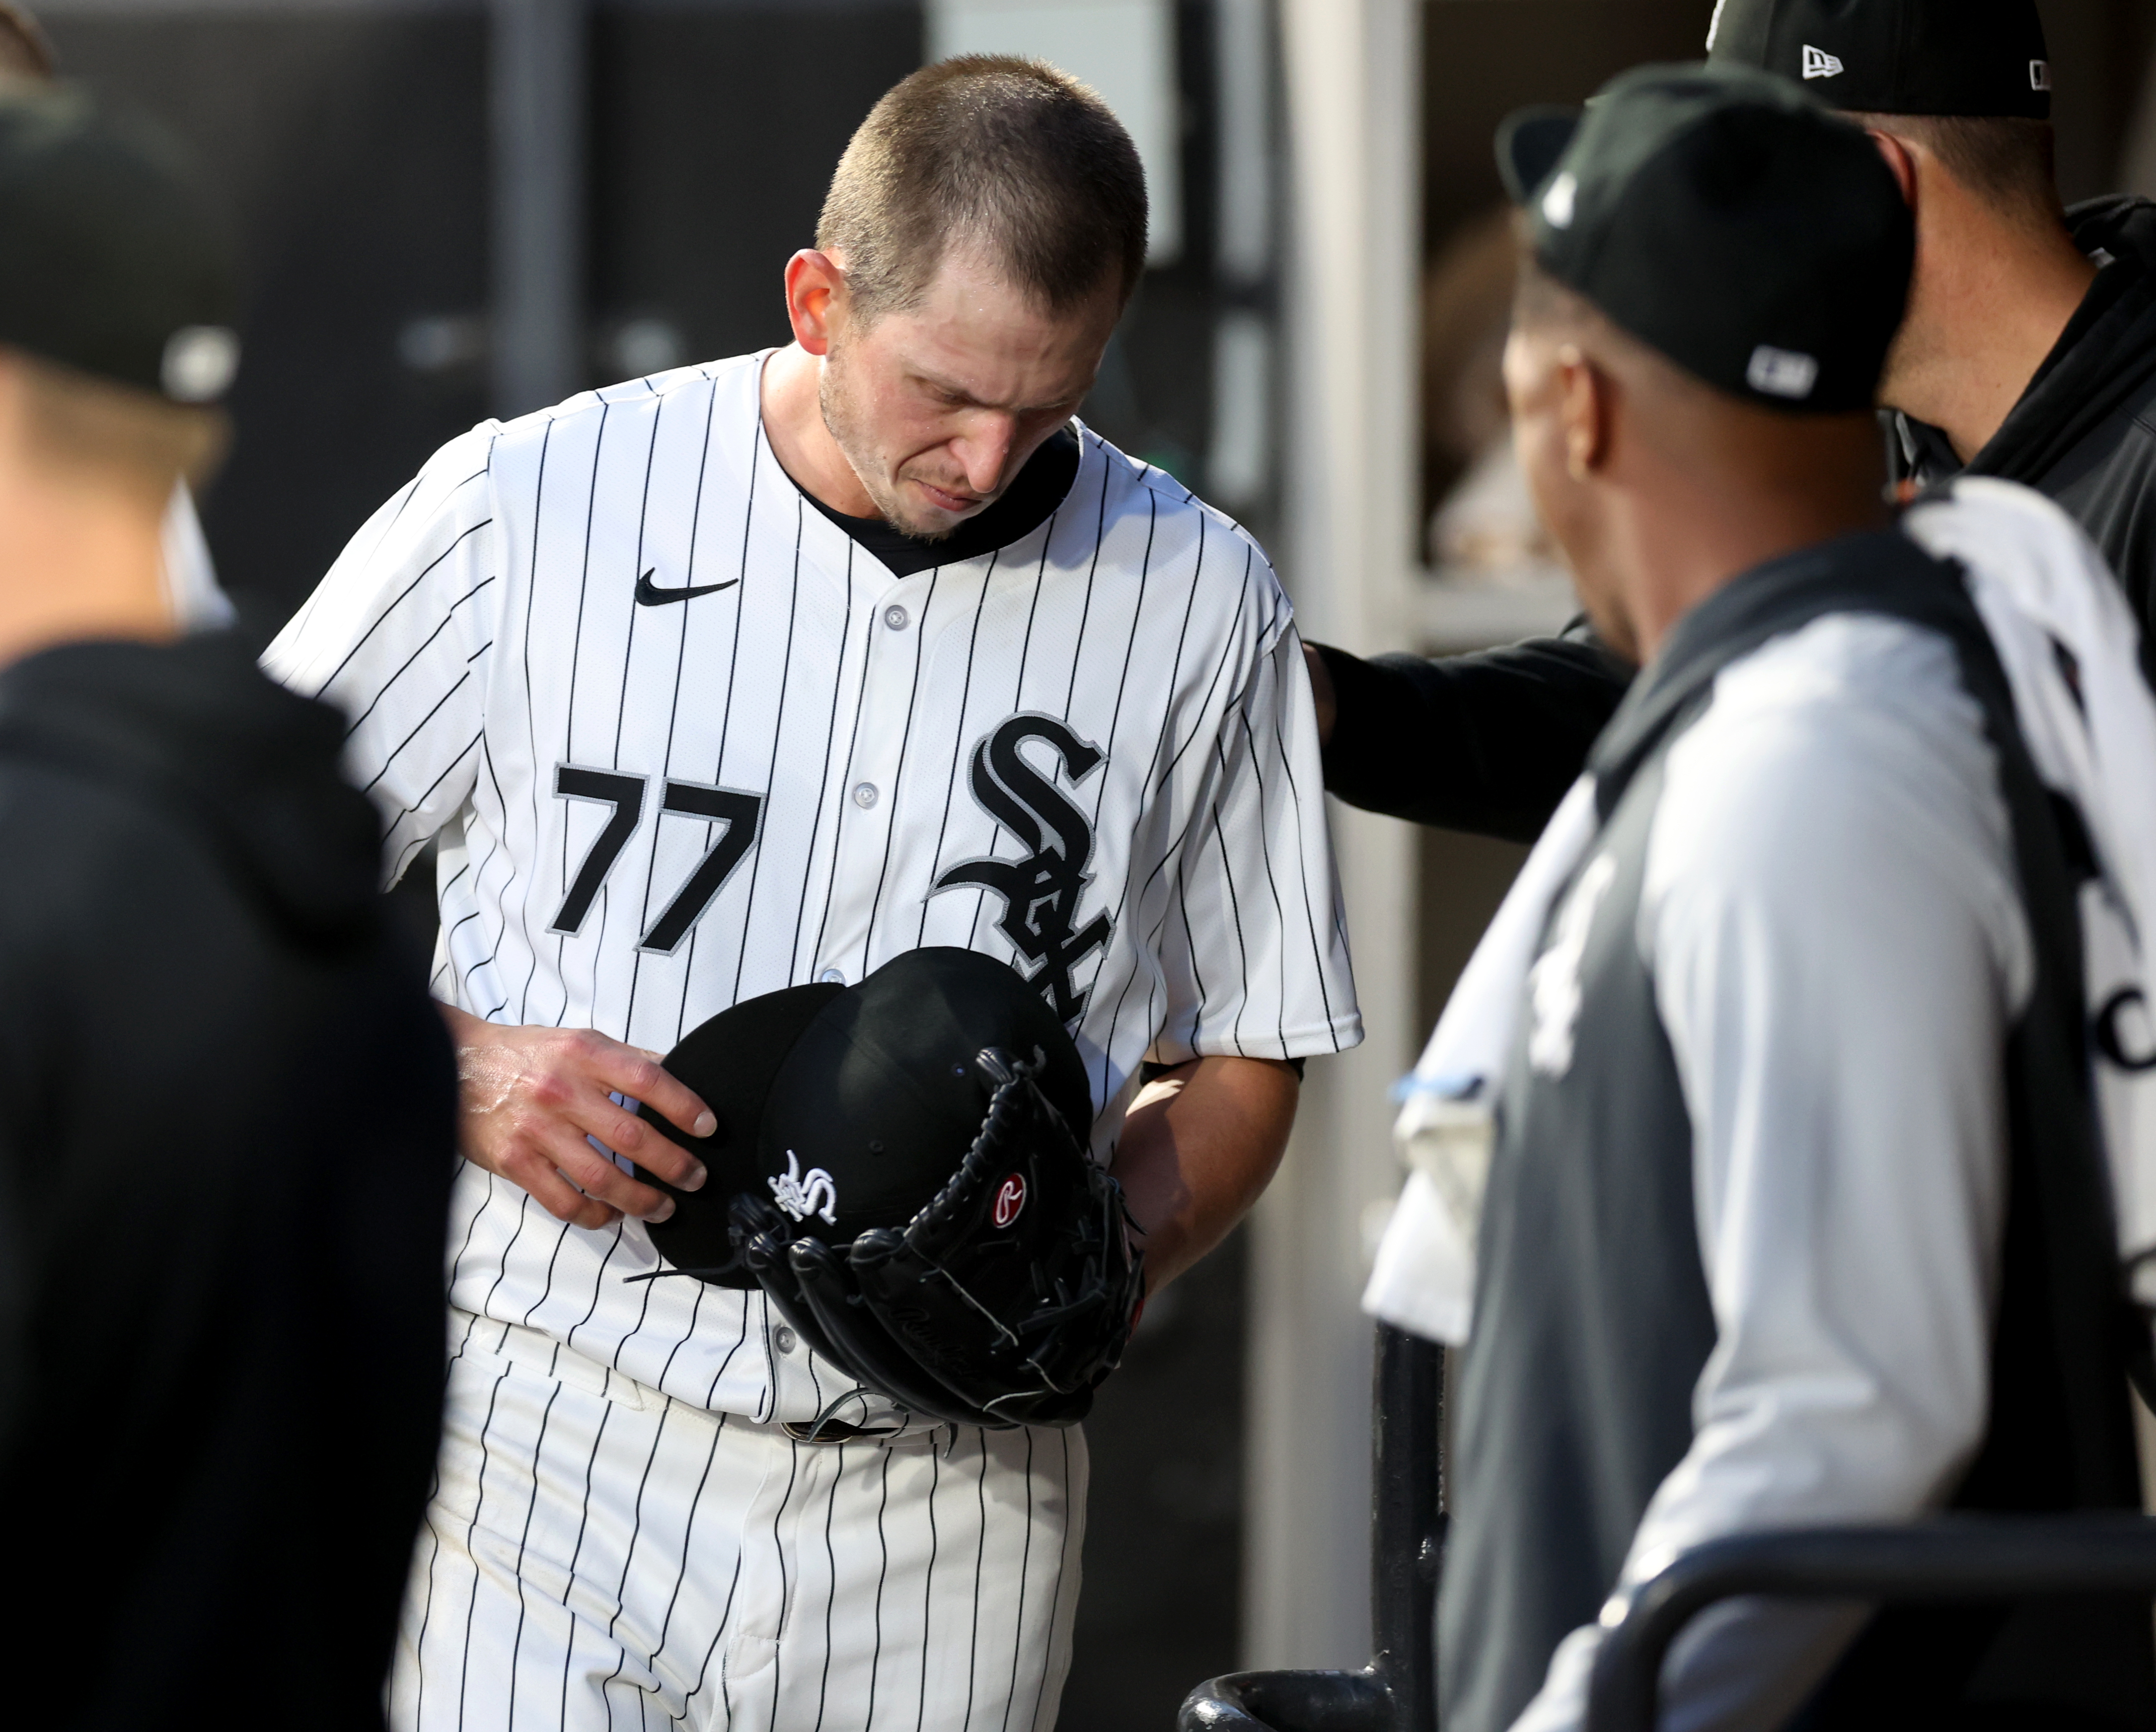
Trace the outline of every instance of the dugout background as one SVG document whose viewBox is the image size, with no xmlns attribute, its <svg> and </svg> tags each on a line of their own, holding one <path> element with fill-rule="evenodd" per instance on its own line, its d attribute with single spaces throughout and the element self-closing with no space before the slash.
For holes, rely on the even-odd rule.
<svg viewBox="0 0 2156 1732">
<path fill-rule="evenodd" d="M 435 447 L 489 412 L 489 18 L 480 0 L 63 0 L 39 8 L 68 71 L 156 114 L 190 141 L 226 193 L 248 259 L 250 307 L 232 462 L 203 500 L 210 542 L 249 634 L 264 641 L 308 592 L 352 531 Z M 919 0 L 612 0 L 590 13 L 582 369 L 589 383 L 784 341 L 780 266 L 809 236 L 829 171 L 860 115 L 922 57 L 927 28 Z M 1327 1503 L 1331 1562 L 1300 1544 L 1253 1548 L 1251 1533 L 1358 1482 L 1353 1442 L 1251 1467 L 1249 1318 L 1266 1313 L 1249 1233 L 1158 1303 L 1089 1427 L 1096 1471 L 1075 1666 L 1060 1724 L 1070 1732 L 1167 1726 L 1190 1683 L 1243 1663 L 1356 1663 L 1353 1613 L 1294 1654 L 1276 1626 L 1320 1630 L 1289 1589 L 1244 1581 L 1246 1560 L 1327 1584 L 1353 1577 L 1355 1494 Z M 1282 524 L 1278 454 L 1296 449 L 1265 368 L 1298 243 L 1270 165 L 1296 154 L 1294 79 L 1273 59 L 1249 78 L 1222 33 L 1240 20 L 1276 56 L 1281 39 L 1271 0 L 1162 0 L 1173 13 L 1184 248 L 1175 263 L 1150 271 L 1086 414 L 1111 439 L 1170 469 L 1244 518 L 1272 547 L 1292 589 L 1301 575 Z M 1576 100 L 1625 64 L 1697 54 L 1712 0 L 1389 0 L 1419 40 L 1419 160 L 1400 224 L 1419 226 L 1419 255 L 1433 258 L 1499 198 L 1487 142 L 1497 117 L 1522 101 Z M 2123 159 L 2156 163 L 2156 103 L 2149 75 L 2156 9 L 2145 0 L 2041 0 L 2056 73 L 2062 177 L 2070 198 L 2118 186 Z M 1518 861 L 1519 851 L 1435 834 L 1417 839 L 1412 1027 L 1380 1030 L 1394 1051 L 1412 1051 Z M 1553 623 L 1546 592 L 1491 607 L 1419 575 L 1384 645 L 1462 646 Z M 1424 513 L 1458 466 L 1427 440 L 1415 454 Z M 1275 1432 L 1305 1425 L 1293 1398 L 1263 1408 Z M 1341 16 L 1383 10 L 1389 0 L 1331 0 Z M 1221 385 L 1230 357 L 1256 371 Z M 1223 423 L 1241 451 L 1229 475 Z M 1239 63 L 1248 89 L 1223 87 Z"/>
</svg>

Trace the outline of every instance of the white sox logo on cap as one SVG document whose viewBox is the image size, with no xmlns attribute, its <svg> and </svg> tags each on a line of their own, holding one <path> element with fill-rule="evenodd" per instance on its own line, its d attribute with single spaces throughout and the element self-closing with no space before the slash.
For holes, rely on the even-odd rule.
<svg viewBox="0 0 2156 1732">
<path fill-rule="evenodd" d="M 836 1183 L 824 1168 L 812 1168 L 805 1175 L 801 1173 L 798 1154 L 791 1149 L 788 1150 L 788 1172 L 766 1180 L 780 1207 L 798 1221 L 816 1214 L 828 1223 L 836 1223 Z"/>
<path fill-rule="evenodd" d="M 1542 210 L 1545 219 L 1553 228 L 1563 229 L 1569 227 L 1575 213 L 1578 184 L 1575 176 L 1568 171 L 1558 173 L 1551 182 L 1542 200 Z"/>
<path fill-rule="evenodd" d="M 173 331 L 162 351 L 160 378 L 165 393 L 175 401 L 191 404 L 212 403 L 223 395 L 237 374 L 241 346 L 236 332 L 222 326 L 191 325 Z"/>
</svg>

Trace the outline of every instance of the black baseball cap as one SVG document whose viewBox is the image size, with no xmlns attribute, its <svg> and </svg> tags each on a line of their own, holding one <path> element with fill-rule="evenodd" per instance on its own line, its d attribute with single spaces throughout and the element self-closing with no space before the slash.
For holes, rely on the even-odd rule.
<svg viewBox="0 0 2156 1732">
<path fill-rule="evenodd" d="M 903 1226 L 950 1180 L 979 1132 L 998 1080 L 980 1058 L 985 1049 L 1024 1061 L 1042 1055 L 1041 1090 L 1085 1147 L 1094 1117 L 1086 1068 L 1070 1036 L 1034 984 L 996 959 L 960 948 L 929 947 L 901 954 L 851 987 L 817 982 L 742 1001 L 693 1030 L 664 1060 L 665 1068 L 701 1096 L 719 1122 L 710 1138 L 690 1138 L 645 1106 L 640 1116 L 704 1161 L 709 1176 L 701 1190 L 681 1192 L 640 1167 L 636 1176 L 676 1199 L 675 1214 L 649 1227 L 654 1246 L 670 1263 L 723 1285 L 753 1288 L 755 1278 L 736 1266 L 727 1216 L 731 1199 L 746 1191 L 781 1207 L 803 1231 L 840 1246 L 870 1228 Z"/>
<path fill-rule="evenodd" d="M 80 86 L 19 84 L 0 85 L 0 343 L 179 403 L 208 404 L 224 394 L 237 368 L 236 273 L 223 228 L 175 145 L 147 122 L 105 112 Z"/>
<path fill-rule="evenodd" d="M 1710 61 L 1770 70 L 1801 81 L 1825 103 L 1842 110 L 1938 116 L 2050 118 L 2051 80 L 2044 35 L 2034 0 L 1717 0 L 1706 47 Z"/>
<path fill-rule="evenodd" d="M 1694 64 L 1640 67 L 1610 80 L 1582 111 L 1533 108 L 1510 116 L 1498 131 L 1499 167 L 1512 199 L 1524 208 L 1533 255 L 1540 268 L 1689 373 L 1745 401 L 1794 413 L 1849 413 L 1871 408 L 1887 351 L 1904 311 L 1914 245 L 1912 218 L 1895 180 L 1862 131 L 1835 116 L 1786 79 L 1738 66 Z"/>
</svg>

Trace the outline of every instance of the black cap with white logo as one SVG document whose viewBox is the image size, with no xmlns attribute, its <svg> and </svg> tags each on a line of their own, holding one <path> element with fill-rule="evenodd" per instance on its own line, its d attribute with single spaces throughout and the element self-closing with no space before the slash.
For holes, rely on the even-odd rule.
<svg viewBox="0 0 2156 1732">
<path fill-rule="evenodd" d="M 1770 70 L 1801 81 L 1823 101 L 1841 110 L 1936 116 L 2050 118 L 2051 80 L 2044 36 L 2034 0 L 1717 0 L 1706 47 L 1710 61 Z"/>
<path fill-rule="evenodd" d="M 1084 1148 L 1093 1118 L 1086 1070 L 1070 1036 L 1037 989 L 1002 961 L 962 948 L 930 947 L 901 954 L 852 987 L 818 982 L 742 1001 L 698 1026 L 665 1057 L 665 1066 L 704 1099 L 719 1122 L 711 1138 L 689 1138 L 646 1106 L 640 1116 L 704 1160 L 709 1177 L 699 1191 L 679 1192 L 643 1169 L 637 1176 L 676 1198 L 675 1215 L 649 1229 L 654 1246 L 680 1269 L 724 1285 L 753 1288 L 756 1279 L 735 1264 L 727 1213 L 732 1197 L 747 1191 L 784 1210 L 802 1231 L 842 1246 L 870 1228 L 903 1226 L 952 1178 L 980 1130 L 998 1079 L 993 1054 L 1045 1063 L 1039 1085 Z"/>
<path fill-rule="evenodd" d="M 1525 208 L 1534 258 L 1543 270 L 1691 374 L 1739 398 L 1790 412 L 1848 413 L 1871 408 L 1885 355 L 1904 311 L 1914 245 L 1912 218 L 1895 181 L 1865 133 L 1826 111 L 1788 80 L 1738 67 L 1690 64 L 1640 67 L 1612 80 L 1578 113 L 1539 108 L 1511 116 L 1498 132 L 1499 167 L 1514 201 Z"/>
<path fill-rule="evenodd" d="M 148 125 L 104 113 L 80 88 L 21 84 L 0 86 L 0 343 L 188 405 L 213 403 L 229 387 L 238 363 L 235 271 L 223 230 L 173 144 Z"/>
</svg>

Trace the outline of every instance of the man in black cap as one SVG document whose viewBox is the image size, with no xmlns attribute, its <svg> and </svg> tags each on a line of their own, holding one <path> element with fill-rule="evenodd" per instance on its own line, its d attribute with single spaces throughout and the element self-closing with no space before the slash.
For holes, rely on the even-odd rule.
<svg viewBox="0 0 2156 1732">
<path fill-rule="evenodd" d="M 457 1124 L 454 1066 L 423 974 L 375 892 L 379 829 L 367 800 L 339 777 L 341 718 L 274 685 L 223 635 L 182 640 L 161 573 L 160 521 L 176 482 L 201 476 L 224 440 L 218 399 L 237 364 L 231 267 L 203 202 L 161 138 L 100 114 L 80 91 L 24 85 L 0 91 L 0 876 L 9 890 L 0 917 L 0 1447 L 26 1650 L 8 1690 L 13 1723 L 33 1726 L 377 1727 L 403 1575 L 428 1489 L 441 1393 L 444 1231 Z"/>
<path fill-rule="evenodd" d="M 1905 496 L 1961 472 L 2016 480 L 2048 494 L 2076 517 L 2105 554 L 2144 624 L 2144 665 L 2150 666 L 2156 572 L 2156 204 L 2128 196 L 2098 198 L 2063 210 L 2055 178 L 2050 62 L 2034 0 L 1724 0 L 1708 35 L 1710 60 L 1783 73 L 1868 129 L 1892 170 L 1915 218 L 1918 246 L 1907 316 L 1881 382 L 1881 401 L 1893 412 L 1890 455 Z"/>
<path fill-rule="evenodd" d="M 1712 61 L 1779 72 L 1870 130 L 1912 207 L 1919 244 L 1906 319 L 1881 379 L 1892 480 L 1904 499 L 1962 471 L 2022 481 L 2055 499 L 2091 534 L 2120 580 L 2143 626 L 2144 666 L 2156 671 L 2156 205 L 2139 198 L 2104 197 L 2062 210 L 2054 176 L 2051 68 L 2034 0 L 1721 0 L 1707 41 Z M 1310 646 L 1329 789 L 1354 804 L 1409 820 L 1525 840 L 1537 833 L 1615 704 L 1631 671 L 1577 626 L 1561 637 L 1438 660 L 1396 655 L 1363 660 L 1328 646 Z"/>
<path fill-rule="evenodd" d="M 1604 1599 L 1708 1539 L 1762 1528 L 1907 1519 L 1942 1508 L 2134 1508 L 2139 1488 L 2126 1410 L 2118 1257 L 2082 1034 L 2081 941 L 2069 849 L 2025 738 L 2023 671 L 2010 677 L 1959 573 L 1891 519 L 1877 486 L 1873 393 L 1901 314 L 1914 246 L 1910 215 L 1874 145 L 1784 81 L 1735 68 L 1645 68 L 1614 81 L 1580 120 L 1544 113 L 1512 125 L 1501 148 L 1530 239 L 1505 372 L 1523 468 L 1600 636 L 1644 669 L 1530 865 L 1546 897 L 1496 1008 L 1514 1026 L 1501 1073 L 1460 1401 L 1439 1643 L 1446 1732 L 1552 1732 L 1579 1725 Z M 2146 1609 L 2129 1601 L 1909 1614 L 1750 1601 L 1702 1619 L 1664 1673 L 1664 1724 L 1776 1726 L 1807 1705 L 1819 1725 L 2146 1725 L 2156 1708 Z M 2110 594 L 2069 525 L 2038 497 L 1996 483 L 1926 513 L 1990 511 L 2066 557 L 2050 573 L 2094 600 Z M 2107 698 L 2147 743 L 2156 714 L 2124 656 L 2107 661 Z"/>
</svg>

